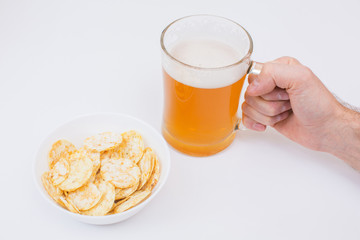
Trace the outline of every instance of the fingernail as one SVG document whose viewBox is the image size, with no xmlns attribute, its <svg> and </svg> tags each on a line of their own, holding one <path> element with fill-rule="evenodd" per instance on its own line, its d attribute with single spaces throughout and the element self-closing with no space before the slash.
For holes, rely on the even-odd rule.
<svg viewBox="0 0 360 240">
<path fill-rule="evenodd" d="M 265 130 L 265 126 L 259 123 L 254 123 L 253 125 L 253 129 L 259 131 L 261 131 Z"/>
</svg>

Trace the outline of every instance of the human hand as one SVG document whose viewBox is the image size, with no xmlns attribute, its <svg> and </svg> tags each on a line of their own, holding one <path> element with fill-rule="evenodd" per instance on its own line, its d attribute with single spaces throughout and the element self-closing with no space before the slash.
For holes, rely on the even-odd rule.
<svg viewBox="0 0 360 240">
<path fill-rule="evenodd" d="M 326 151 L 333 147 L 334 139 L 332 131 L 338 127 L 338 120 L 343 114 L 344 108 L 335 98 L 311 70 L 303 65 L 294 58 L 287 57 L 283 57 L 264 64 L 259 75 L 249 75 L 249 85 L 245 94 L 245 101 L 242 106 L 243 112 L 243 122 L 246 127 L 258 131 L 264 131 L 267 125 L 273 127 L 282 134 L 294 141 L 310 149 L 322 151 Z"/>
</svg>

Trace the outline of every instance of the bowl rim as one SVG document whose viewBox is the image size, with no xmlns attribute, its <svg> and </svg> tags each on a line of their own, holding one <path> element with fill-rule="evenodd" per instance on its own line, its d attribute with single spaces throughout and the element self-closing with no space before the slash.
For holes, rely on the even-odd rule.
<svg viewBox="0 0 360 240">
<path fill-rule="evenodd" d="M 35 184 L 37 189 L 45 200 L 53 206 L 62 212 L 76 218 L 79 218 L 90 221 L 96 219 L 108 220 L 117 218 L 121 218 L 121 216 L 129 215 L 129 217 L 133 215 L 140 210 L 145 206 L 155 197 L 165 184 L 168 178 L 171 167 L 171 157 L 169 147 L 167 143 L 161 134 L 152 126 L 148 123 L 143 120 L 133 116 L 126 114 L 110 112 L 96 112 L 94 113 L 77 115 L 77 116 L 57 125 L 54 129 L 50 131 L 41 139 L 36 151 L 35 152 L 33 158 L 32 168 L 33 176 L 33 180 Z M 94 117 L 99 115 L 108 116 L 114 116 L 128 118 L 138 122 L 143 125 L 152 130 L 157 136 L 165 147 L 165 151 L 168 164 L 167 163 L 167 168 L 162 170 L 161 178 L 164 180 L 159 184 L 154 192 L 152 192 L 150 196 L 139 204 L 123 212 L 109 215 L 101 216 L 89 216 L 71 212 L 63 208 L 56 203 L 51 197 L 46 195 L 40 185 L 41 181 L 38 179 L 37 172 L 36 167 L 37 169 L 38 156 L 41 148 L 44 144 L 47 139 L 52 135 L 60 128 L 74 121 L 84 118 Z"/>
</svg>

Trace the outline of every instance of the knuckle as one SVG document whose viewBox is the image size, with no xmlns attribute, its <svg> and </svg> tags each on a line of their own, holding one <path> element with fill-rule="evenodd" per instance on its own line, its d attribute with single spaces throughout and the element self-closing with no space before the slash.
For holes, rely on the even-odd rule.
<svg viewBox="0 0 360 240">
<path fill-rule="evenodd" d="M 268 112 L 269 116 L 277 116 L 275 115 L 279 114 L 280 110 L 279 104 L 275 102 L 269 102 L 268 108 Z"/>
<path fill-rule="evenodd" d="M 273 91 L 267 94 L 261 96 L 261 98 L 267 101 L 275 100 L 274 99 L 275 97 L 277 93 L 276 94 L 276 90 L 273 90 Z"/>
<path fill-rule="evenodd" d="M 314 75 L 312 71 L 309 67 L 303 66 L 303 72 L 304 80 L 308 81 L 312 79 Z"/>
<path fill-rule="evenodd" d="M 285 56 L 281 57 L 276 60 L 274 61 L 276 61 L 290 65 L 299 65 L 301 64 L 296 58 L 288 56 Z"/>
<path fill-rule="evenodd" d="M 296 58 L 292 57 L 288 57 L 290 56 L 286 57 L 288 58 L 288 61 L 290 65 L 296 64 L 300 64 L 300 63 Z"/>
</svg>

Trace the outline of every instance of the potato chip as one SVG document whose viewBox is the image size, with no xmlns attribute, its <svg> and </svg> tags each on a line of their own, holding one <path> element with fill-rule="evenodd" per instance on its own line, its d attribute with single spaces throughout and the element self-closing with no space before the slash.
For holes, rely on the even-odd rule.
<svg viewBox="0 0 360 240">
<path fill-rule="evenodd" d="M 110 212 L 107 214 L 114 214 L 113 209 L 114 209 L 121 204 L 129 199 L 129 196 L 125 198 L 118 201 L 115 201 Z"/>
<path fill-rule="evenodd" d="M 62 206 L 65 207 L 65 206 L 60 199 L 60 197 L 64 196 L 64 195 L 63 191 L 56 186 L 55 187 L 50 179 L 50 173 L 48 172 L 44 172 L 41 179 L 44 187 L 46 191 L 53 200 L 58 203 Z"/>
<path fill-rule="evenodd" d="M 43 174 L 42 179 L 43 184 L 50 197 L 63 207 L 74 213 L 92 216 L 101 216 L 123 212 L 135 206 L 140 203 L 149 196 L 159 179 L 160 173 L 160 166 L 155 153 L 150 147 L 146 148 L 145 147 L 142 137 L 137 131 L 132 130 L 121 134 L 108 132 L 104 132 L 85 139 L 84 146 L 77 150 L 73 144 L 66 140 L 59 140 L 53 144 L 49 154 L 49 165 L 50 171 Z"/>
<path fill-rule="evenodd" d="M 103 159 L 101 163 L 101 167 L 100 172 L 104 180 L 112 183 L 115 187 L 120 188 L 128 188 L 136 184 L 140 177 L 140 170 L 137 165 L 132 162 L 134 161 L 124 158 L 118 159 Z"/>
<path fill-rule="evenodd" d="M 101 152 L 100 157 L 100 161 L 104 160 L 102 159 L 111 158 L 120 158 L 119 150 L 121 145 L 121 144 L 111 149 L 107 150 Z"/>
<path fill-rule="evenodd" d="M 90 179 L 93 169 L 93 163 L 91 159 L 86 155 L 85 155 L 80 152 L 76 152 L 70 156 L 70 161 L 69 159 L 70 166 L 70 170 L 68 176 L 59 186 L 59 188 L 65 191 L 73 191 L 82 186 Z"/>
<path fill-rule="evenodd" d="M 56 162 L 62 158 L 69 159 L 69 157 L 72 153 L 76 151 L 76 147 L 70 142 L 66 140 L 59 140 L 53 144 L 48 156 L 48 162 L 50 169 L 53 167 Z"/>
<path fill-rule="evenodd" d="M 100 153 L 96 151 L 84 148 L 80 148 L 79 151 L 82 154 L 87 156 L 92 160 L 93 164 L 93 168 L 90 182 L 93 182 L 95 179 L 95 177 L 98 172 L 100 168 Z"/>
<path fill-rule="evenodd" d="M 154 164 L 153 165 L 154 160 L 153 160 L 156 156 L 152 149 L 150 148 L 146 148 L 143 155 L 141 159 L 138 163 L 138 165 L 141 171 L 141 176 L 140 181 L 139 188 L 140 190 L 145 183 L 146 183 L 150 176 L 152 172 Z"/>
<path fill-rule="evenodd" d="M 72 203 L 62 196 L 61 195 L 60 200 L 65 207 L 66 208 L 71 212 L 76 213 L 80 213 L 80 212 Z"/>
<path fill-rule="evenodd" d="M 115 200 L 115 188 L 111 183 L 102 181 L 98 186 L 102 194 L 102 197 L 98 203 L 92 208 L 86 211 L 82 211 L 81 213 L 85 215 L 94 216 L 103 216 L 107 214 L 112 208 Z"/>
<path fill-rule="evenodd" d="M 95 177 L 94 181 L 92 182 L 97 185 L 98 185 L 103 181 L 104 181 L 100 173 L 101 172 L 98 172 Z"/>
<path fill-rule="evenodd" d="M 160 175 L 160 167 L 159 162 L 157 157 L 156 155 L 153 159 L 153 163 L 154 165 L 152 174 L 145 185 L 143 186 L 142 190 L 145 190 L 152 191 L 153 189 L 156 185 L 159 179 Z"/>
<path fill-rule="evenodd" d="M 80 150 L 82 153 L 82 154 L 86 155 L 91 159 L 93 163 L 93 168 L 96 175 L 97 172 L 100 168 L 100 153 L 95 151 L 88 150 L 88 149 L 83 148 Z"/>
<path fill-rule="evenodd" d="M 102 152 L 101 151 L 100 158 L 100 162 L 104 159 L 113 158 L 111 157 L 112 155 L 113 150 L 106 150 Z"/>
<path fill-rule="evenodd" d="M 121 134 L 114 133 L 110 132 L 105 132 L 98 134 L 88 138 L 84 140 L 84 147 L 88 149 L 96 150 L 96 151 L 100 152 L 111 149 L 117 146 L 122 142 L 122 138 Z"/>
<path fill-rule="evenodd" d="M 69 201 L 79 210 L 87 210 L 95 206 L 100 200 L 101 196 L 102 196 L 100 191 L 96 185 L 92 183 L 89 183 L 79 188 L 74 191 L 70 192 L 68 192 L 67 199 Z"/>
<path fill-rule="evenodd" d="M 53 181 L 51 182 L 56 186 L 62 183 L 67 177 L 70 169 L 68 161 L 64 158 L 62 158 L 59 160 L 54 164 L 52 169 L 50 169 L 50 179 Z"/>
<path fill-rule="evenodd" d="M 122 144 L 120 146 L 119 153 L 121 158 L 127 158 L 133 160 L 136 164 L 140 160 L 143 154 L 144 148 L 144 143 L 141 135 L 137 132 L 133 130 L 132 130 L 122 134 L 123 140 Z"/>
<path fill-rule="evenodd" d="M 140 182 L 138 180 L 137 184 L 135 184 L 131 187 L 123 189 L 117 188 L 115 188 L 115 200 L 118 200 L 123 199 L 129 196 L 133 193 L 138 189 L 139 185 Z"/>
<path fill-rule="evenodd" d="M 136 192 L 132 195 L 125 201 L 121 203 L 121 204 L 114 208 L 113 212 L 116 213 L 120 213 L 125 211 L 135 206 L 144 200 L 150 195 L 151 191 L 145 190 L 143 191 L 138 191 Z"/>
</svg>

